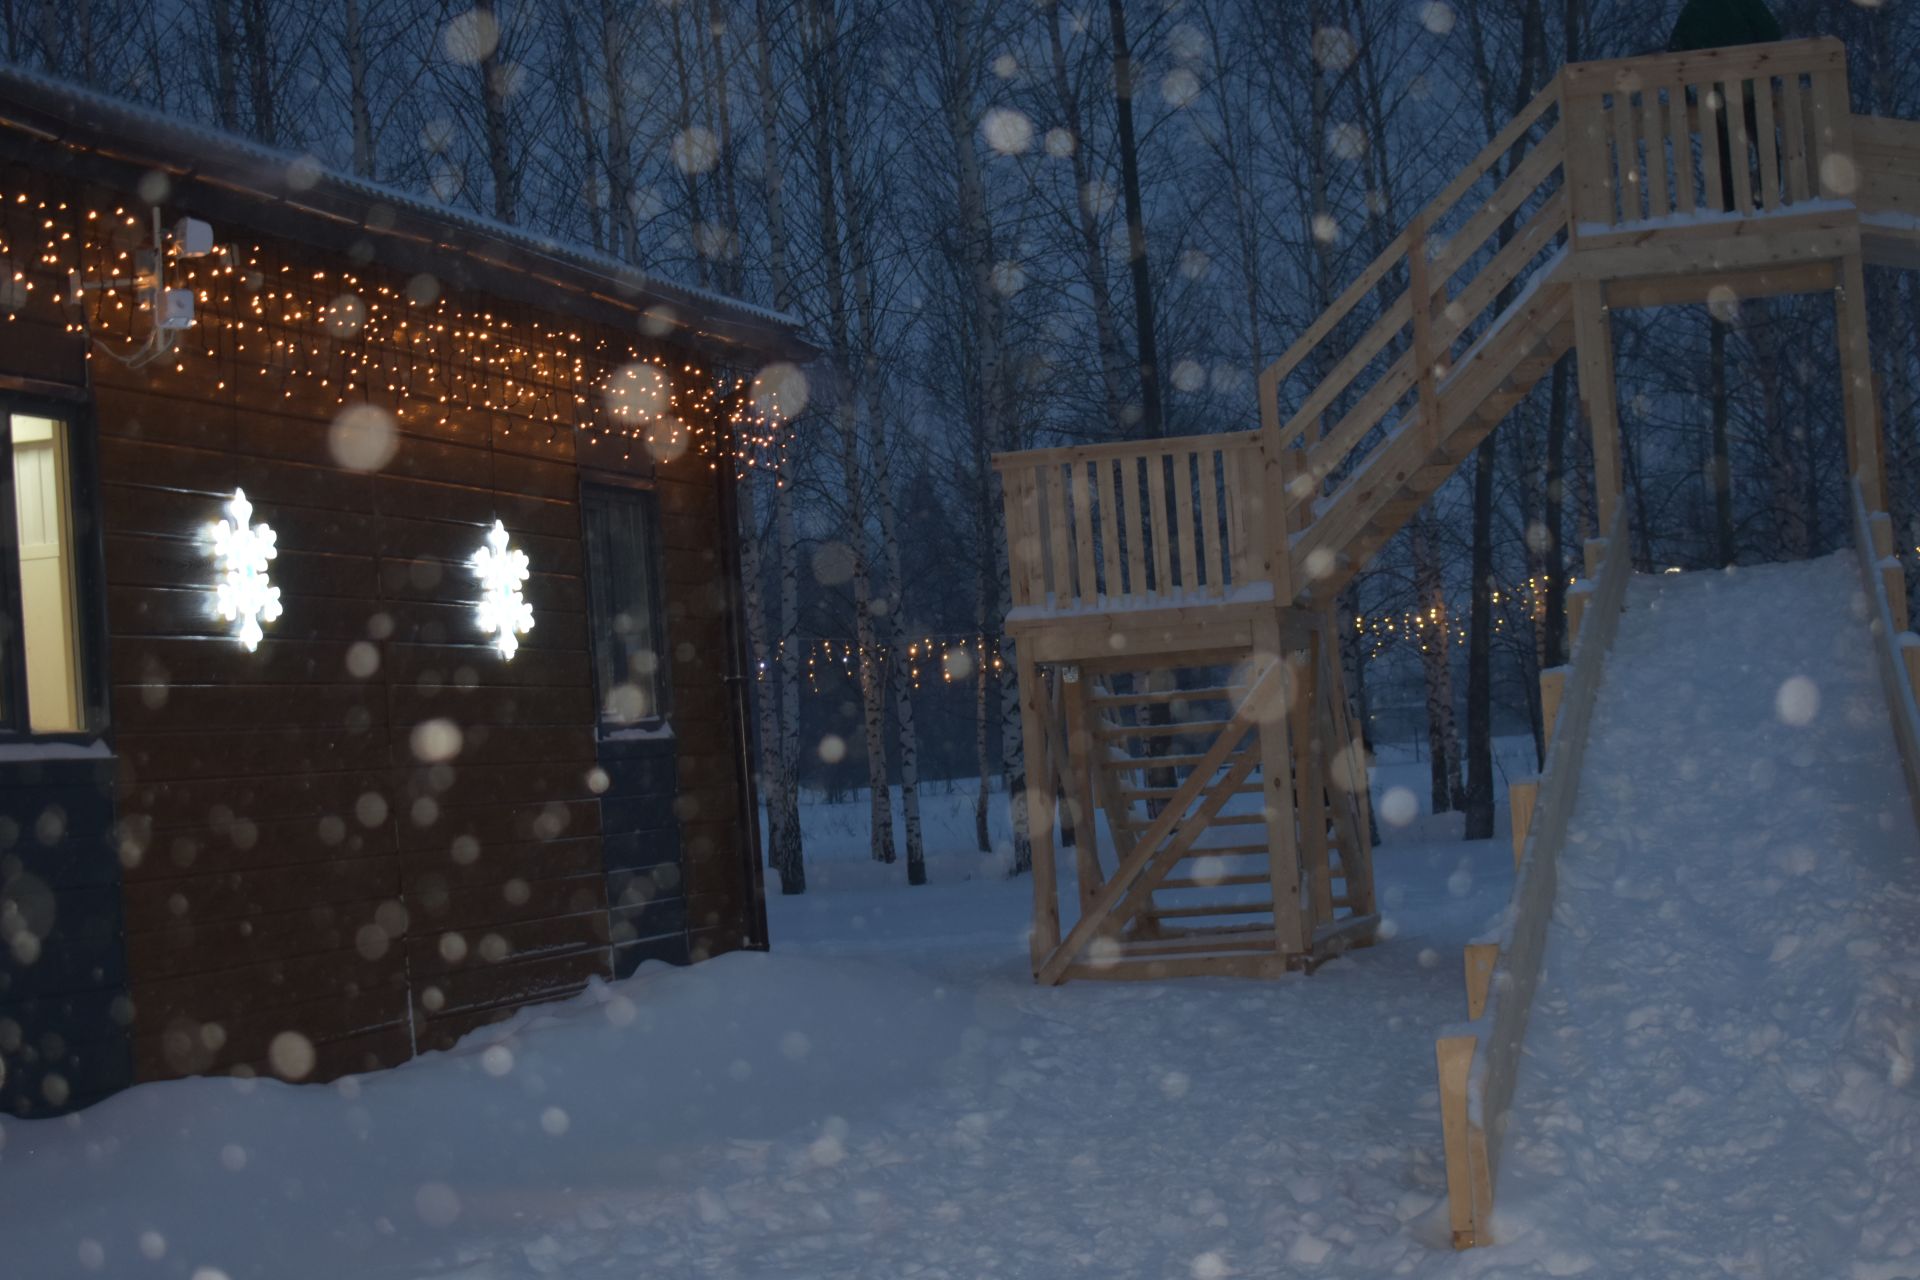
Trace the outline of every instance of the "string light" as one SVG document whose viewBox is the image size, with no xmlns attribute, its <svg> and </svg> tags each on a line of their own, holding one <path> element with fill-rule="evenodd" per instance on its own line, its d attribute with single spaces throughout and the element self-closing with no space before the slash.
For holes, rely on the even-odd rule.
<svg viewBox="0 0 1920 1280">
<path fill-rule="evenodd" d="M 228 243 L 210 257 L 173 259 L 170 275 L 195 295 L 195 320 L 162 368 L 176 376 L 204 375 L 224 392 L 246 373 L 283 401 L 382 402 L 403 423 L 426 420 L 458 432 L 462 413 L 502 414 L 501 431 L 577 429 L 586 448 L 626 459 L 640 446 L 663 462 L 693 451 L 715 469 L 726 459 L 738 470 L 780 465 L 785 433 L 778 381 L 729 378 L 663 348 L 527 314 L 509 318 L 503 305 L 474 306 L 443 294 L 438 282 L 422 275 L 405 284 L 379 274 L 281 261 L 259 244 Z M 132 205 L 84 209 L 68 202 L 0 191 L 0 314 L 8 323 L 51 312 L 69 333 L 86 333 L 112 352 L 131 352 L 144 343 L 153 323 L 130 280 L 148 235 Z M 63 284 L 71 277 L 91 286 L 77 298 Z"/>
</svg>

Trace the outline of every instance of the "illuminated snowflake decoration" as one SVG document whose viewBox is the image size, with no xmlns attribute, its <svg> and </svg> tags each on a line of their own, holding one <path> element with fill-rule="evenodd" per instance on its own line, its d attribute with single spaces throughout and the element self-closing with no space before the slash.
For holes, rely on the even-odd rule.
<svg viewBox="0 0 1920 1280">
<path fill-rule="evenodd" d="M 474 612 L 482 631 L 494 636 L 492 642 L 504 659 L 511 660 L 519 647 L 518 636 L 534 626 L 533 608 L 524 599 L 521 586 L 529 577 L 529 561 L 525 552 L 509 548 L 509 534 L 497 518 L 483 545 L 474 552 L 468 563 L 481 581 L 483 595 Z"/>
<path fill-rule="evenodd" d="M 281 617 L 280 589 L 270 582 L 268 565 L 277 555 L 275 531 L 265 523 L 252 524 L 253 507 L 242 489 L 237 488 L 227 507 L 230 518 L 213 525 L 211 534 L 221 577 L 217 585 L 216 606 L 220 618 L 241 623 L 235 638 L 251 653 L 264 636 L 261 624 Z"/>
</svg>

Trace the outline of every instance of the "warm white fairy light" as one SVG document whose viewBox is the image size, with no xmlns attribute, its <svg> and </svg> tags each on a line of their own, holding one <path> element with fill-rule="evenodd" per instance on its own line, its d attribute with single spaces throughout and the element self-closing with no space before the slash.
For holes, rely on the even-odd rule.
<svg viewBox="0 0 1920 1280">
<path fill-rule="evenodd" d="M 217 522 L 211 529 L 215 556 L 220 565 L 221 579 L 217 585 L 216 606 L 221 619 L 241 622 L 235 638 L 251 653 L 264 636 L 261 623 L 275 621 L 282 613 L 279 588 L 270 582 L 268 564 L 277 554 L 275 531 L 267 523 L 252 524 L 253 507 L 242 489 L 236 488 L 227 508 L 231 518 Z"/>
<path fill-rule="evenodd" d="M 532 607 L 524 599 L 520 586 L 529 578 L 529 561 L 525 552 L 509 547 L 509 534 L 497 518 L 483 545 L 474 552 L 469 563 L 482 583 L 482 599 L 474 610 L 482 632 L 494 635 L 493 643 L 504 659 L 511 660 L 517 651 L 519 634 L 530 630 L 534 624 Z"/>
</svg>

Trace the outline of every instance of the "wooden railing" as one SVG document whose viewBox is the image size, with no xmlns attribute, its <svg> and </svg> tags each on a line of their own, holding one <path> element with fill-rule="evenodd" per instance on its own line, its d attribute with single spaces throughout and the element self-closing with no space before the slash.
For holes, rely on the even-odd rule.
<svg viewBox="0 0 1920 1280">
<path fill-rule="evenodd" d="M 1857 185 L 1843 45 L 1838 40 L 1822 39 L 1569 65 L 1561 72 L 1564 118 L 1578 123 L 1567 139 L 1573 217 L 1577 235 L 1633 229 L 1646 223 L 1705 214 L 1753 215 L 1851 196 Z"/>
<path fill-rule="evenodd" d="M 1894 549 L 1892 523 L 1887 513 L 1868 511 L 1859 484 L 1851 485 L 1855 543 L 1868 600 L 1868 620 L 1911 805 L 1920 822 L 1920 703 L 1915 696 L 1920 688 L 1920 636 L 1909 629 L 1905 571 Z"/>
<path fill-rule="evenodd" d="M 1538 782 L 1518 788 L 1528 803 L 1514 804 L 1514 842 L 1519 851 L 1513 902 L 1500 935 L 1467 946 L 1465 960 L 1469 1024 L 1443 1032 L 1436 1042 L 1449 1213 L 1456 1248 L 1487 1243 L 1498 1163 L 1532 1001 L 1543 971 L 1547 932 L 1557 888 L 1557 867 L 1576 802 L 1591 721 L 1607 651 L 1614 638 L 1632 565 L 1624 505 L 1603 542 L 1588 543 L 1589 578 L 1579 596 L 1587 602 L 1569 620 L 1574 643 L 1568 668 L 1542 672 L 1543 713 L 1549 736 L 1545 765 Z"/>
<path fill-rule="evenodd" d="M 1448 395 L 1450 380 L 1506 317 L 1506 308 L 1526 286 L 1529 276 L 1545 271 L 1567 228 L 1567 207 L 1561 179 L 1563 153 L 1557 78 L 1520 113 L 1414 220 L 1258 381 L 1263 423 L 1279 437 L 1283 458 L 1300 460 L 1286 469 L 1290 499 L 1313 501 L 1330 485 L 1335 493 L 1302 524 L 1313 524 L 1340 504 L 1339 485 L 1406 428 L 1418 428 L 1406 447 L 1424 457 L 1470 414 L 1487 388 L 1475 386 L 1472 396 Z M 1318 575 L 1315 557 L 1339 550 L 1376 511 L 1359 506 L 1302 535 L 1291 550 L 1290 569 L 1295 582 Z M 1351 345 L 1337 332 L 1366 296 L 1405 282 L 1369 328 Z M 1336 350 L 1343 352 L 1289 414 L 1282 410 L 1281 395 L 1295 372 L 1327 364 Z M 1523 142 L 1527 148 L 1488 195 L 1469 200 Z M 1376 506 L 1389 494 L 1377 491 L 1368 497 Z"/>
<path fill-rule="evenodd" d="M 1277 516 L 1286 515 L 1258 432 L 1240 432 L 999 454 L 993 461 L 1003 483 L 1013 606 L 1063 610 L 1215 599 L 1270 580 L 1267 548 L 1276 544 L 1268 526 L 1269 488 Z"/>
</svg>

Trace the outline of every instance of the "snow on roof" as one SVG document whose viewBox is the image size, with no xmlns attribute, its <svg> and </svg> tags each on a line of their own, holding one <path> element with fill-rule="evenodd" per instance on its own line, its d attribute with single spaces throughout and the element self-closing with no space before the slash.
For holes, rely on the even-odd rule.
<svg viewBox="0 0 1920 1280">
<path fill-rule="evenodd" d="M 162 170 L 173 179 L 173 202 L 198 203 L 182 190 L 201 186 L 214 194 L 238 192 L 265 206 L 252 211 L 225 200 L 225 215 L 278 230 L 290 215 L 327 241 L 346 231 L 436 255 L 462 254 L 473 287 L 495 294 L 515 294 L 534 305 L 606 319 L 615 311 L 627 322 L 646 312 L 669 320 L 682 341 L 746 348 L 760 353 L 802 356 L 813 352 L 797 318 L 715 292 L 666 280 L 597 251 L 320 165 L 313 157 L 271 147 L 13 65 L 0 64 L 0 127 L 90 154 L 125 178 L 127 169 Z M 522 277 L 520 290 L 500 287 L 513 274 Z M 81 176 L 111 180 L 97 170 Z M 575 296 L 556 295 L 556 284 Z"/>
</svg>

